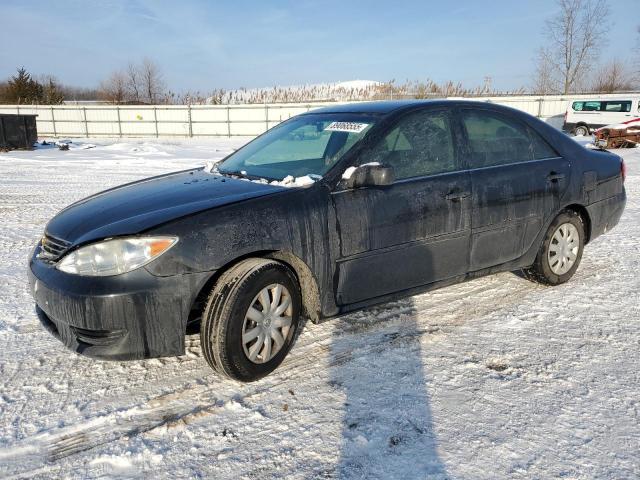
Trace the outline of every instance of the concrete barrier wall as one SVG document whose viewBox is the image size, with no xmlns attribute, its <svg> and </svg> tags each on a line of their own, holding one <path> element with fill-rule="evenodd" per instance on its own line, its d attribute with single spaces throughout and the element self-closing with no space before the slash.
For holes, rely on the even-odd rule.
<svg viewBox="0 0 640 480">
<path fill-rule="evenodd" d="M 0 113 L 36 114 L 39 137 L 216 137 L 255 136 L 291 117 L 318 108 L 346 102 L 322 102 L 318 103 L 278 104 L 165 106 L 66 105 L 51 106 L 0 105 Z M 492 102 L 521 110 L 560 126 L 569 102 L 576 99 L 638 97 L 639 94 L 551 96 L 508 96 L 475 98 L 471 100 Z"/>
</svg>

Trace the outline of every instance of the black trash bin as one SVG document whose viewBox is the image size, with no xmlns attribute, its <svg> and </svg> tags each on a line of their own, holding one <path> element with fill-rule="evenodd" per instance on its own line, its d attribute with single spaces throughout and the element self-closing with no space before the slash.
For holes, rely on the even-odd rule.
<svg viewBox="0 0 640 480">
<path fill-rule="evenodd" d="M 25 149 L 31 149 L 37 140 L 37 132 L 36 119 L 37 115 L 33 114 L 2 114 L 0 116 L 0 150 Z"/>
</svg>

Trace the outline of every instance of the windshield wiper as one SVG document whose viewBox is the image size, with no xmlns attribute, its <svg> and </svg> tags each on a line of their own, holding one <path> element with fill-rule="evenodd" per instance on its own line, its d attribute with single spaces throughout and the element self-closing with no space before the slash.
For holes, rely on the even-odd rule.
<svg viewBox="0 0 640 480">
<path fill-rule="evenodd" d="M 218 173 L 225 176 L 232 176 L 244 178 L 250 178 L 250 176 L 244 171 L 223 171 L 218 169 L 217 173 Z"/>
<path fill-rule="evenodd" d="M 247 174 L 247 172 L 243 170 L 241 171 L 221 171 L 219 169 L 217 173 L 226 176 L 244 178 L 253 181 L 271 182 L 278 179 L 263 176 L 259 176 Z"/>
</svg>

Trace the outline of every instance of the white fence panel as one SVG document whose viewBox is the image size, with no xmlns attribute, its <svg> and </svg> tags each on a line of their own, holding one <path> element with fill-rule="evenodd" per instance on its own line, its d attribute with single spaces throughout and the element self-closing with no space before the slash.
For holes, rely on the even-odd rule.
<svg viewBox="0 0 640 480">
<path fill-rule="evenodd" d="M 281 122 L 294 116 L 316 108 L 339 104 L 344 102 L 278 104 L 169 106 L 165 105 L 150 106 L 78 105 L 44 106 L 0 105 L 0 113 L 23 113 L 36 114 L 38 132 L 41 137 L 198 137 L 203 136 L 214 137 L 257 136 Z M 634 94 L 551 96 L 507 96 L 472 98 L 468 100 L 485 101 L 512 107 L 546 120 L 553 119 L 555 124 L 561 124 L 563 116 L 570 102 L 576 99 L 638 97 L 640 93 Z"/>
<path fill-rule="evenodd" d="M 228 107 L 224 106 L 203 106 L 199 105 L 191 107 L 191 132 L 193 136 L 230 136 Z"/>
</svg>

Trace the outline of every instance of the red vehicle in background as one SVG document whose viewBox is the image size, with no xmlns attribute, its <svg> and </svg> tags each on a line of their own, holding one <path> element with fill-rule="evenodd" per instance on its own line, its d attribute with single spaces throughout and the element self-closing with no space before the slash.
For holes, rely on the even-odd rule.
<svg viewBox="0 0 640 480">
<path fill-rule="evenodd" d="M 596 141 L 600 146 L 608 148 L 631 148 L 640 145 L 640 118 L 636 118 L 619 124 L 608 125 L 595 130 L 594 134 Z"/>
</svg>

